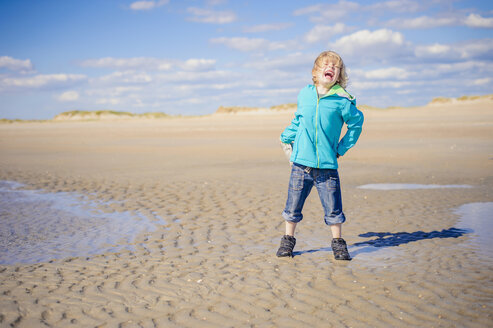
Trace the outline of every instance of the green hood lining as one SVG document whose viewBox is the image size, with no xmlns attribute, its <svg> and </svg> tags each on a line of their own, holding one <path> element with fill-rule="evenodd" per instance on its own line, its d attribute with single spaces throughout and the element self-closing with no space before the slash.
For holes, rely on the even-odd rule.
<svg viewBox="0 0 493 328">
<path fill-rule="evenodd" d="M 350 94 L 342 87 L 338 84 L 334 84 L 326 96 L 330 96 L 335 95 L 349 99 L 351 101 L 355 101 L 355 97 L 354 97 Z"/>
</svg>

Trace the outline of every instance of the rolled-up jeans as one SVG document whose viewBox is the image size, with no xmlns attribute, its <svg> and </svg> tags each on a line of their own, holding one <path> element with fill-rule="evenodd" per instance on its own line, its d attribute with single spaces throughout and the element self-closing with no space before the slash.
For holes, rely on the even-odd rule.
<svg viewBox="0 0 493 328">
<path fill-rule="evenodd" d="M 324 211 L 324 220 L 327 225 L 331 225 L 344 223 L 346 219 L 342 209 L 342 200 L 339 176 L 337 170 L 333 169 L 319 169 L 307 167 L 293 162 L 289 184 L 288 195 L 285 208 L 282 214 L 283 218 L 287 221 L 295 223 L 299 222 L 303 219 L 302 210 L 306 199 L 310 193 L 314 183 L 317 189 Z"/>
</svg>

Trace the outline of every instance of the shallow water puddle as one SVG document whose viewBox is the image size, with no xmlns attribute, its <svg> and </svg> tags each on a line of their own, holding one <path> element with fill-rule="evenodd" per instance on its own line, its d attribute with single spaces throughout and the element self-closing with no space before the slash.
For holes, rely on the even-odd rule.
<svg viewBox="0 0 493 328">
<path fill-rule="evenodd" d="M 493 202 L 480 202 L 474 203 L 465 204 L 456 209 L 455 213 L 462 216 L 457 225 L 458 228 L 471 230 L 473 237 L 471 241 L 478 249 L 481 256 L 493 261 L 493 238 L 491 237 L 493 234 Z"/>
<path fill-rule="evenodd" d="M 353 263 L 361 263 L 368 267 L 385 267 L 397 264 L 402 257 L 403 249 L 396 247 L 378 247 L 366 245 L 348 245 L 348 250 L 351 255 L 353 259 Z"/>
<path fill-rule="evenodd" d="M 413 184 L 391 183 L 380 183 L 378 184 L 368 184 L 356 187 L 361 189 L 382 190 L 402 190 L 425 189 L 432 189 L 453 188 L 474 188 L 470 185 L 448 185 L 426 184 Z"/>
<path fill-rule="evenodd" d="M 156 230 L 156 224 L 164 224 L 164 220 L 155 214 L 153 220 L 135 211 L 105 213 L 100 208 L 111 203 L 99 201 L 93 201 L 82 195 L 75 193 L 47 193 L 40 190 L 22 190 L 23 185 L 15 182 L 7 181 L 0 181 L 0 264 L 29 263 L 35 263 L 70 257 L 84 256 L 135 249 L 131 244 L 138 234 Z"/>
</svg>

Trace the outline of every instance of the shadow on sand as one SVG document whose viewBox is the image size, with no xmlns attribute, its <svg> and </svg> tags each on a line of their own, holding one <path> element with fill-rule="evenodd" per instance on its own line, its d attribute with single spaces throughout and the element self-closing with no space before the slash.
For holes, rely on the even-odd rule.
<svg viewBox="0 0 493 328">
<path fill-rule="evenodd" d="M 397 246 L 408 243 L 427 239 L 442 238 L 457 238 L 465 234 L 471 232 L 465 229 L 460 229 L 452 227 L 452 228 L 429 232 L 418 231 L 410 233 L 406 232 L 399 232 L 395 233 L 385 232 L 369 232 L 358 235 L 361 237 L 377 237 L 376 239 L 355 243 L 352 246 L 360 246 L 367 245 L 375 247 L 388 247 Z"/>
<path fill-rule="evenodd" d="M 371 239 L 366 241 L 358 242 L 348 246 L 350 252 L 353 258 L 361 253 L 367 253 L 375 251 L 383 247 L 391 247 L 427 239 L 442 238 L 458 238 L 472 231 L 453 227 L 448 229 L 444 229 L 440 231 L 434 231 L 428 232 L 418 231 L 410 233 L 408 232 L 398 232 L 394 233 L 388 232 L 369 232 L 361 234 L 358 236 L 369 238 L 378 237 L 375 239 Z M 323 247 L 323 248 L 293 252 L 293 256 L 295 256 L 322 251 L 332 251 L 331 247 Z M 367 247 L 354 250 L 354 247 L 365 246 Z"/>
</svg>

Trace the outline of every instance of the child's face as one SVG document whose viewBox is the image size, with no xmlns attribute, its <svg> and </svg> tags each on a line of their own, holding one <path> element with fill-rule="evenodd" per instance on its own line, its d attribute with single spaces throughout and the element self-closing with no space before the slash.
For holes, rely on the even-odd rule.
<svg viewBox="0 0 493 328">
<path fill-rule="evenodd" d="M 334 58 L 327 58 L 321 62 L 318 66 L 317 74 L 316 76 L 318 84 L 328 87 L 334 85 L 337 81 L 339 77 L 340 71 L 340 65 L 338 60 Z"/>
</svg>

